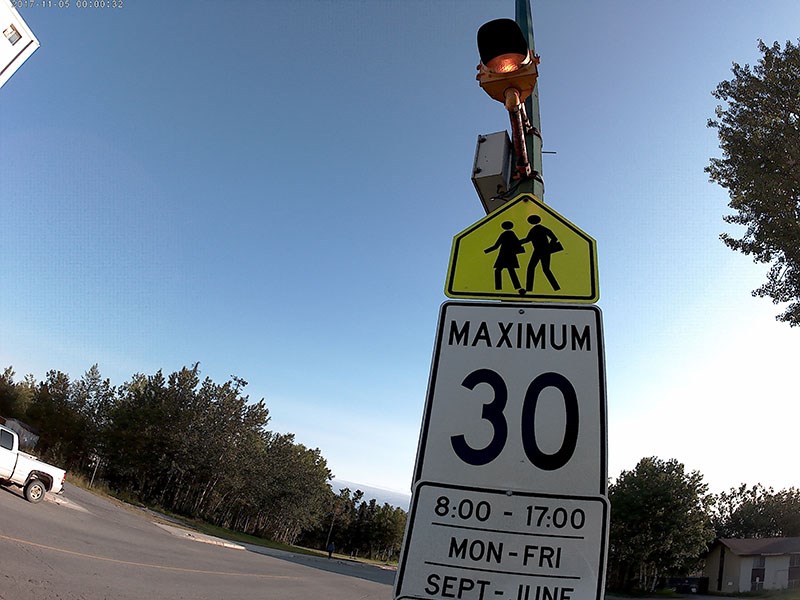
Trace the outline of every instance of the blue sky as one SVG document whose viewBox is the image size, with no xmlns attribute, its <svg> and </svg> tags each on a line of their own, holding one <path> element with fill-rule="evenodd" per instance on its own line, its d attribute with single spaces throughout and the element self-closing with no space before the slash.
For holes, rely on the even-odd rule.
<svg viewBox="0 0 800 600">
<path fill-rule="evenodd" d="M 117 385 L 136 373 L 169 372 L 199 361 L 203 374 L 221 382 L 234 374 L 248 380 L 251 399 L 265 398 L 275 431 L 294 432 L 299 442 L 321 449 L 337 478 L 407 492 L 410 483 L 452 236 L 484 216 L 469 178 L 477 135 L 507 129 L 507 114 L 475 83 L 475 32 L 487 20 L 514 15 L 514 1 L 293 1 L 161 2 L 126 0 L 121 9 L 34 7 L 19 9 L 42 45 L 0 91 L 0 274 L 0 365 L 42 378 L 50 368 L 78 377 L 94 363 Z M 610 476 L 650 455 L 678 459 L 703 473 L 714 491 L 756 481 L 780 488 L 798 484 L 795 473 L 798 406 L 797 331 L 773 320 L 780 308 L 750 296 L 766 270 L 722 246 L 727 194 L 707 180 L 703 168 L 718 152 L 715 131 L 705 128 L 716 104 L 710 90 L 730 75 L 731 62 L 756 62 L 758 39 L 783 41 L 800 37 L 800 5 L 795 1 L 673 1 L 533 1 L 544 150 L 545 201 L 597 240 L 607 360 Z"/>
</svg>

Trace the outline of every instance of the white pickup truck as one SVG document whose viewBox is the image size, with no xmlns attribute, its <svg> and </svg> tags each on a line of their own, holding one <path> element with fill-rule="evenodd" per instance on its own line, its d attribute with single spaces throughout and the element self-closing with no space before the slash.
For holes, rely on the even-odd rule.
<svg viewBox="0 0 800 600">
<path fill-rule="evenodd" d="M 35 457 L 19 450 L 19 438 L 16 432 L 0 424 L 0 483 L 7 485 L 12 484 L 22 488 L 26 499 L 33 503 L 37 503 L 44 499 L 46 492 L 61 493 L 66 475 L 65 471 L 39 460 Z"/>
</svg>

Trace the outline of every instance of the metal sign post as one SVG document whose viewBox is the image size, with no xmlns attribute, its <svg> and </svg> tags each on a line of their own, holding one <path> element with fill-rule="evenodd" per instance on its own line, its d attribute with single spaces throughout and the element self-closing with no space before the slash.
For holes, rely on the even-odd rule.
<svg viewBox="0 0 800 600">
<path fill-rule="evenodd" d="M 599 299 L 596 240 L 542 202 L 541 153 L 538 101 L 538 73 L 529 0 L 516 0 L 516 22 L 505 19 L 490 21 L 478 30 L 480 86 L 494 99 L 503 102 L 511 117 L 516 163 L 516 185 L 507 186 L 509 147 L 502 134 L 495 150 L 477 151 L 474 174 L 479 174 L 478 158 L 496 167 L 488 180 L 473 178 L 488 216 L 454 236 L 445 290 L 447 297 L 474 301 L 453 301 L 442 304 L 415 469 L 411 506 L 394 591 L 395 600 L 603 600 L 610 509 L 607 497 L 607 433 L 605 369 L 601 310 L 592 304 Z"/>
</svg>

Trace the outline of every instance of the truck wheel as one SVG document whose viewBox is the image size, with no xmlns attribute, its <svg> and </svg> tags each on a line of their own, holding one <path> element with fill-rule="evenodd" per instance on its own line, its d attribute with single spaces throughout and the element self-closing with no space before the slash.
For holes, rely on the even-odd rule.
<svg viewBox="0 0 800 600">
<path fill-rule="evenodd" d="M 40 479 L 32 479 L 25 485 L 24 492 L 25 498 L 32 503 L 39 503 L 44 499 L 46 492 L 46 486 Z"/>
</svg>

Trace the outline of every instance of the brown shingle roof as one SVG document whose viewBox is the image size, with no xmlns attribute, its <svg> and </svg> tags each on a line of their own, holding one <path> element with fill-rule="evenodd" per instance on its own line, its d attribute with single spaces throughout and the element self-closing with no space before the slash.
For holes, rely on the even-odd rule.
<svg viewBox="0 0 800 600">
<path fill-rule="evenodd" d="M 760 555 L 800 553 L 800 537 L 784 537 L 780 538 L 770 538 L 738 539 L 722 538 L 718 541 L 730 549 L 733 553 L 741 556 L 752 555 Z"/>
</svg>

